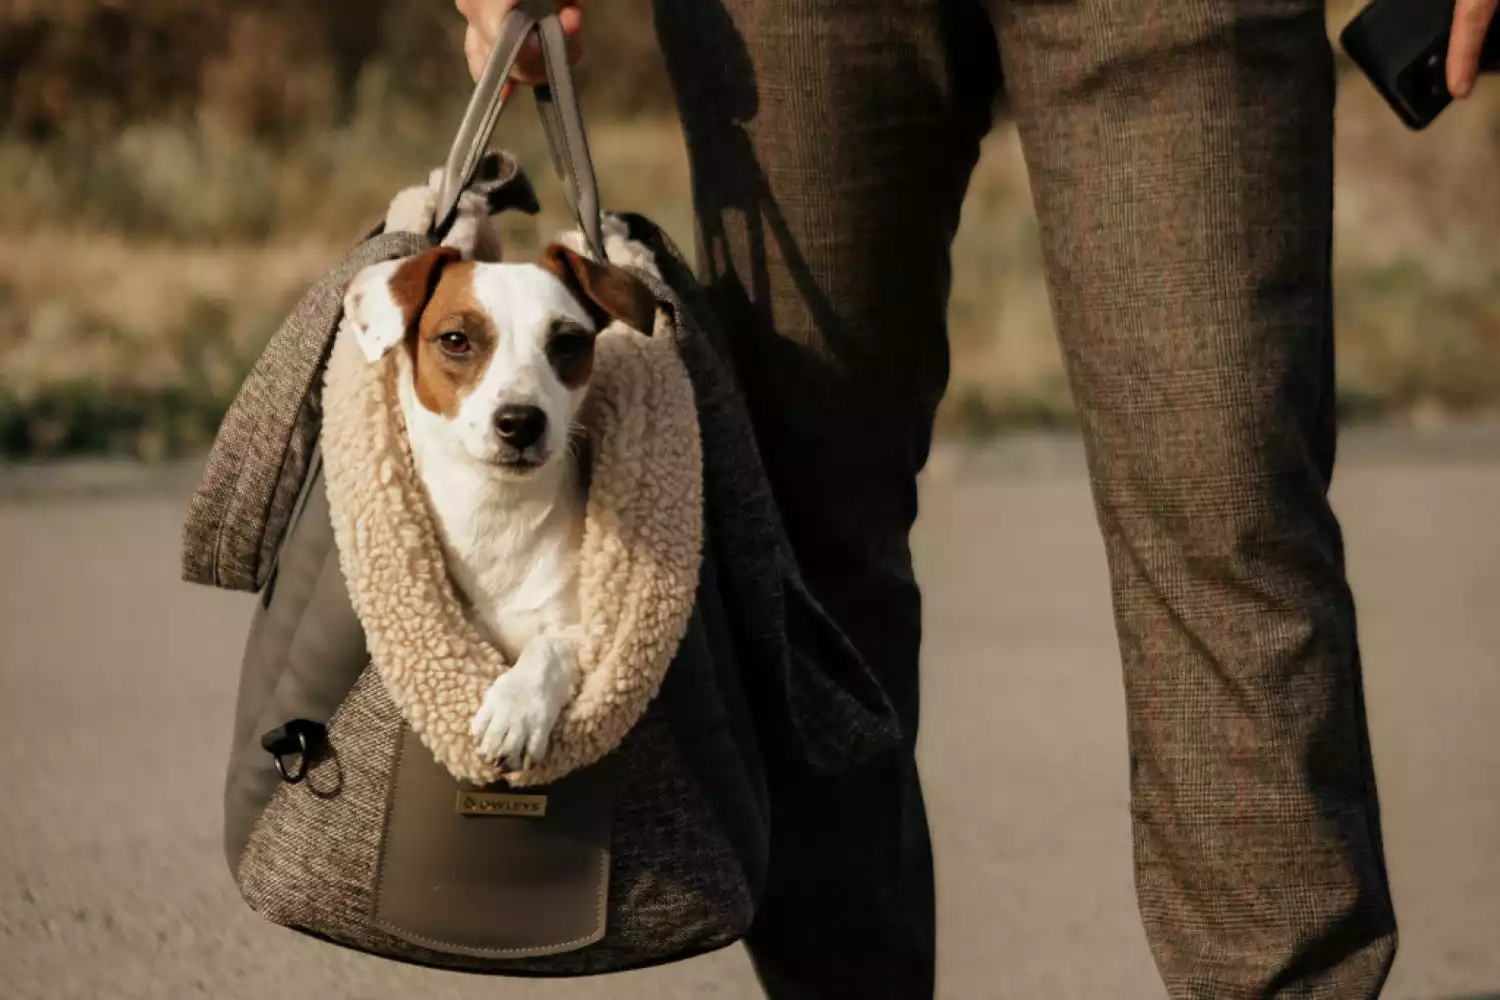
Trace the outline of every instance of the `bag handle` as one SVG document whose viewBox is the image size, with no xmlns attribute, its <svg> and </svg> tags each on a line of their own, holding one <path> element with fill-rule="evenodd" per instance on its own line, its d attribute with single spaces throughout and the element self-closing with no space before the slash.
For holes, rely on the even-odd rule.
<svg viewBox="0 0 1500 1000">
<path fill-rule="evenodd" d="M 548 84 L 535 89 L 535 97 L 556 172 L 563 182 L 565 197 L 596 259 L 603 262 L 605 258 L 597 182 L 584 128 L 579 100 L 574 85 L 564 29 L 555 13 L 540 20 L 537 25 Z"/>
<path fill-rule="evenodd" d="M 604 260 L 598 191 L 569 61 L 564 30 L 555 12 L 535 17 L 530 0 L 522 0 L 507 15 L 471 97 L 445 165 L 434 218 L 434 236 L 440 239 L 455 222 L 460 195 L 473 182 L 504 106 L 505 85 L 526 40 L 535 32 L 540 44 L 547 84 L 535 88 L 536 102 L 554 167 L 562 182 L 568 205 L 596 259 Z"/>
</svg>

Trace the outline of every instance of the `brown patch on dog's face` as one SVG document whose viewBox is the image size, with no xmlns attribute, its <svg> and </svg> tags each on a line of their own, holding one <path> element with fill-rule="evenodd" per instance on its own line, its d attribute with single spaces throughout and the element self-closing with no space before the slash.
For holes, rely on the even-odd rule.
<svg viewBox="0 0 1500 1000">
<path fill-rule="evenodd" d="M 460 252 L 450 247 L 435 247 L 403 261 L 391 277 L 388 284 L 392 298 L 400 309 L 405 327 L 410 328 L 431 298 L 447 266 L 460 260 Z"/>
<path fill-rule="evenodd" d="M 579 324 L 567 319 L 555 320 L 548 333 L 545 348 L 547 359 L 559 381 L 570 390 L 578 390 L 587 384 L 593 373 L 595 334 Z"/>
<path fill-rule="evenodd" d="M 463 400 L 479 383 L 485 374 L 498 342 L 498 333 L 492 321 L 475 296 L 473 287 L 474 263 L 458 262 L 445 267 L 431 295 L 408 328 L 406 344 L 412 364 L 416 398 L 426 409 L 451 419 L 456 415 Z"/>
</svg>

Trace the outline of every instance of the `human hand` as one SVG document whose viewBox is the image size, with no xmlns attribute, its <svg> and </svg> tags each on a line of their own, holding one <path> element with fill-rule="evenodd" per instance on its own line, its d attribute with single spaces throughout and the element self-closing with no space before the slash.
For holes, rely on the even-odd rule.
<svg viewBox="0 0 1500 1000">
<path fill-rule="evenodd" d="M 490 54 L 504 18 L 517 4 L 519 0 L 455 0 L 455 5 L 468 22 L 464 45 L 464 51 L 471 76 L 477 81 Z M 538 39 L 533 35 L 524 44 L 503 93 L 507 98 L 515 83 L 534 86 L 546 83 L 545 70 Z M 581 53 L 580 29 L 582 15 L 578 0 L 559 0 L 557 7 L 558 17 L 567 39 L 570 59 L 576 63 Z"/>
<path fill-rule="evenodd" d="M 1457 0 L 1450 40 L 1446 70 L 1448 90 L 1456 98 L 1465 98 L 1472 92 L 1487 34 L 1495 17 L 1500 0 Z"/>
</svg>

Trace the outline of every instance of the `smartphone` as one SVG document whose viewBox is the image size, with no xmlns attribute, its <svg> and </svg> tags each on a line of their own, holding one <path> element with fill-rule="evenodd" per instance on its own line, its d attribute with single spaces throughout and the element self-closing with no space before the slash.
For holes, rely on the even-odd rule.
<svg viewBox="0 0 1500 1000">
<path fill-rule="evenodd" d="M 1340 33 L 1340 44 L 1408 128 L 1419 131 L 1426 128 L 1453 101 L 1446 84 L 1446 61 L 1455 0 L 1374 0 L 1358 13 Z M 1496 20 L 1487 34 L 1481 65 L 1482 70 L 1500 69 L 1500 19 Z"/>
</svg>

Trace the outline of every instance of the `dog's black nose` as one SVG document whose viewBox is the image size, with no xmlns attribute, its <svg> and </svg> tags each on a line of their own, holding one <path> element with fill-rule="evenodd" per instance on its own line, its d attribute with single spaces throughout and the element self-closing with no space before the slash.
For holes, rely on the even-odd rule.
<svg viewBox="0 0 1500 1000">
<path fill-rule="evenodd" d="M 495 425 L 502 441 L 514 448 L 522 450 L 536 443 L 545 433 L 547 426 L 547 416 L 539 407 L 523 405 L 508 405 L 499 409 L 495 418 Z"/>
</svg>

